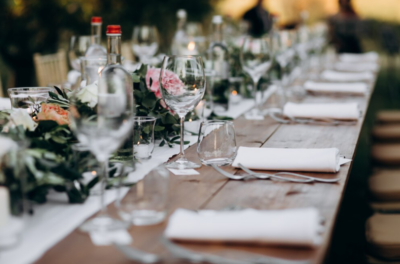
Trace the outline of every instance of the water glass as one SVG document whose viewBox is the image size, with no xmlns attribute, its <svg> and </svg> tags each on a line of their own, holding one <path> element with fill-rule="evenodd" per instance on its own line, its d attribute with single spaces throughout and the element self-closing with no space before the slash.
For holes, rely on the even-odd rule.
<svg viewBox="0 0 400 264">
<path fill-rule="evenodd" d="M 144 116 L 138 116 L 134 117 L 133 140 L 133 144 L 134 158 L 143 160 L 151 158 L 154 147 L 154 129 L 156 121 L 156 117 Z"/>
<path fill-rule="evenodd" d="M 8 93 L 10 98 L 12 109 L 26 109 L 28 113 L 32 115 L 36 113 L 40 112 L 41 104 L 47 102 L 49 98 L 49 92 L 54 90 L 53 88 L 47 87 L 20 87 L 18 88 L 9 88 Z"/>
<path fill-rule="evenodd" d="M 159 43 L 158 32 L 156 28 L 157 27 L 144 25 L 142 26 L 135 26 L 133 31 L 132 38 L 132 49 L 134 54 L 139 58 L 140 62 L 144 63 L 148 62 L 151 58 L 155 56 L 157 52 L 159 47 Z"/>
<path fill-rule="evenodd" d="M 129 191 L 125 197 L 117 203 L 119 216 L 125 221 L 135 225 L 152 225 L 160 223 L 165 219 L 167 212 L 169 189 L 169 171 L 162 165 L 149 172 L 141 181 L 140 179 Z"/>
<path fill-rule="evenodd" d="M 225 166 L 231 164 L 235 158 L 237 153 L 237 149 L 235 133 L 234 126 L 231 121 L 214 120 L 212 121 L 206 121 L 201 123 L 200 128 L 198 139 L 197 152 L 200 159 L 203 164 L 209 166 L 214 165 L 221 166 Z"/>
<path fill-rule="evenodd" d="M 74 70 L 80 71 L 80 57 L 84 56 L 86 51 L 87 50 L 91 43 L 91 36 L 89 35 L 87 36 L 72 36 L 70 40 L 68 53 L 68 57 L 70 65 Z"/>
<path fill-rule="evenodd" d="M 99 57 L 81 57 L 80 59 L 81 67 L 82 81 L 86 81 L 86 85 L 89 85 L 97 81 L 98 81 L 99 77 L 100 77 L 100 73 L 107 63 L 107 59 L 104 55 Z"/>
</svg>

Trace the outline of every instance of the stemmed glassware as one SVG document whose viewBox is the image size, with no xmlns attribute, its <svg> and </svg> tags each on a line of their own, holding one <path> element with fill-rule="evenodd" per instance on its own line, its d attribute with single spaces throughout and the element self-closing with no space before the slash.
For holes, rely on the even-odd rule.
<svg viewBox="0 0 400 264">
<path fill-rule="evenodd" d="M 271 48 L 268 43 L 270 42 L 265 38 L 255 38 L 250 36 L 245 38 L 241 51 L 240 57 L 242 66 L 244 71 L 250 76 L 254 84 L 253 89 L 253 94 L 255 101 L 255 107 L 253 110 L 252 115 L 257 116 L 261 116 L 260 107 L 260 101 L 257 96 L 257 89 L 259 81 L 263 75 L 267 73 L 270 68 L 272 64 L 273 56 Z"/>
<path fill-rule="evenodd" d="M 158 34 L 157 29 L 153 26 L 136 26 L 133 31 L 132 40 L 132 48 L 134 53 L 139 59 L 141 63 L 150 63 L 152 58 L 154 57 L 158 50 L 159 44 Z"/>
<path fill-rule="evenodd" d="M 107 181 L 109 156 L 121 146 L 126 138 L 130 135 L 133 126 L 134 106 L 132 82 L 129 76 L 125 76 L 123 70 L 116 67 L 109 69 L 106 66 L 101 73 L 98 88 L 97 104 L 92 108 L 80 100 L 80 94 L 74 91 L 70 99 L 70 115 L 71 127 L 74 132 L 81 143 L 86 145 L 102 166 L 101 185 L 101 211 L 99 215 L 85 222 L 79 229 L 88 232 L 102 230 L 109 230 L 123 228 L 127 226 L 127 224 L 111 217 L 107 214 L 104 194 Z"/>
<path fill-rule="evenodd" d="M 80 57 L 85 56 L 85 53 L 88 47 L 90 46 L 91 42 L 91 36 L 72 36 L 70 40 L 68 53 L 68 57 L 70 65 L 73 69 L 77 71 L 81 71 L 80 58 Z"/>
<path fill-rule="evenodd" d="M 194 108 L 203 97 L 206 89 L 205 82 L 205 76 L 203 66 L 203 62 L 201 56 L 165 56 L 162 64 L 160 76 L 160 92 L 165 102 L 173 111 L 179 115 L 181 127 L 181 141 L 179 158 L 175 161 L 168 163 L 166 168 L 181 169 L 191 169 L 200 167 L 202 165 L 189 161 L 185 158 L 183 144 L 184 140 L 183 129 L 184 121 L 186 114 L 194 109 Z"/>
</svg>

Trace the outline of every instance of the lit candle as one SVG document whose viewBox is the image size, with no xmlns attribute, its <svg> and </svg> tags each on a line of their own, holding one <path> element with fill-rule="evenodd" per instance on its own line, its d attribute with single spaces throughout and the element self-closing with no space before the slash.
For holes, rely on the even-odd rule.
<svg viewBox="0 0 400 264">
<path fill-rule="evenodd" d="M 135 157 L 139 159 L 145 159 L 149 158 L 150 150 L 149 145 L 145 144 L 140 144 L 140 142 L 138 142 L 137 145 L 134 146 Z"/>
<path fill-rule="evenodd" d="M 241 98 L 240 94 L 239 96 L 236 90 L 233 90 L 229 96 L 229 102 L 232 104 L 238 104 L 240 102 Z"/>
<path fill-rule="evenodd" d="M 190 41 L 187 46 L 187 49 L 182 51 L 183 54 L 181 55 L 197 55 L 198 53 L 197 48 L 196 50 L 196 45 L 194 41 Z"/>
<path fill-rule="evenodd" d="M 9 199 L 9 193 L 8 189 L 4 187 L 0 187 L 0 228 L 8 224 L 10 216 Z"/>
</svg>

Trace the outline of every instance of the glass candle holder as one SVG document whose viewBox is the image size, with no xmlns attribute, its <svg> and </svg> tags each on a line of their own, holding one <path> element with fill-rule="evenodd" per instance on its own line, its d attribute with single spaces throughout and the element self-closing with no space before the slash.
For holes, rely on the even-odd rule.
<svg viewBox="0 0 400 264">
<path fill-rule="evenodd" d="M 150 159 L 152 155 L 154 148 L 154 129 L 156 121 L 156 117 L 144 116 L 138 116 L 134 118 L 133 139 L 133 146 L 134 156 L 136 159 L 143 160 Z"/>
<path fill-rule="evenodd" d="M 54 92 L 53 88 L 47 87 L 20 87 L 18 88 L 9 88 L 8 93 L 10 98 L 11 104 L 12 109 L 25 109 L 31 115 L 40 112 L 42 102 L 43 103 L 47 103 L 49 96 L 49 92 Z"/>
<path fill-rule="evenodd" d="M 242 99 L 241 91 L 241 87 L 243 83 L 243 78 L 241 77 L 230 77 L 229 80 L 230 84 L 229 95 L 229 105 L 235 105 L 240 103 Z"/>
<path fill-rule="evenodd" d="M 207 166 L 215 165 L 219 166 L 223 166 L 230 165 L 236 157 L 237 153 L 237 149 L 235 133 L 234 126 L 231 121 L 224 121 L 215 120 L 211 121 L 201 122 L 200 129 L 198 139 L 197 152 L 200 159 L 203 164 Z"/>
<path fill-rule="evenodd" d="M 104 55 L 99 57 L 80 57 L 81 68 L 82 80 L 87 82 L 84 82 L 86 86 L 98 81 L 99 77 L 100 77 L 100 73 L 107 63 L 107 59 Z"/>
</svg>

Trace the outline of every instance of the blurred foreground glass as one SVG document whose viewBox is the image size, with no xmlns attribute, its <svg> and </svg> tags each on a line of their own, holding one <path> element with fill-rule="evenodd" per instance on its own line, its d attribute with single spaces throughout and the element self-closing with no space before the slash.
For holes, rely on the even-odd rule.
<svg viewBox="0 0 400 264">
<path fill-rule="evenodd" d="M 68 54 L 69 63 L 73 70 L 81 71 L 80 61 L 80 57 L 85 56 L 85 53 L 91 43 L 91 36 L 72 36 L 70 40 Z"/>
<path fill-rule="evenodd" d="M 154 129 L 156 121 L 156 118 L 148 116 L 142 117 L 134 117 L 133 138 L 133 149 L 135 158 L 141 160 L 146 159 L 150 159 L 152 155 L 154 148 Z"/>
<path fill-rule="evenodd" d="M 221 166 L 225 166 L 231 164 L 236 157 L 237 151 L 235 132 L 233 123 L 230 121 L 216 121 L 207 121 L 201 123 L 200 128 L 198 139 L 197 152 L 200 159 L 203 164 L 209 166 L 214 165 Z"/>
<path fill-rule="evenodd" d="M 2 140 L 3 147 L 10 148 L 7 153 L 0 157 L 0 165 L 1 169 L 0 176 L 2 179 L 0 182 L 0 251 L 10 249 L 14 247 L 20 243 L 24 228 L 25 222 L 27 219 L 30 206 L 26 198 L 27 188 L 27 175 L 25 163 L 26 152 L 25 152 L 30 142 L 23 140 L 11 143 L 15 146 L 3 146 L 5 145 L 9 145 L 12 140 L 7 138 Z M 3 185 L 8 186 L 9 188 L 2 186 Z"/>
<path fill-rule="evenodd" d="M 81 68 L 82 80 L 85 81 L 85 86 L 89 85 L 97 81 L 98 81 L 101 72 L 107 63 L 107 57 L 103 56 L 98 56 L 100 57 L 81 57 L 80 60 L 81 64 Z"/>
<path fill-rule="evenodd" d="M 43 103 L 47 103 L 49 96 L 49 92 L 53 92 L 53 88 L 47 87 L 22 87 L 18 88 L 9 88 L 8 93 L 10 98 L 12 109 L 26 109 L 28 113 L 32 115 L 32 114 L 40 112 L 42 102 Z"/>
<path fill-rule="evenodd" d="M 252 112 L 253 115 L 257 116 L 261 115 L 259 108 L 260 106 L 260 102 L 257 98 L 257 89 L 260 78 L 267 73 L 271 66 L 273 58 L 273 54 L 271 49 L 268 44 L 268 40 L 265 38 L 260 38 L 246 37 L 243 44 L 241 51 L 240 57 L 243 69 L 251 78 L 253 82 L 253 96 L 255 100 L 255 107 Z"/>
<path fill-rule="evenodd" d="M 159 45 L 158 32 L 155 26 L 148 26 L 135 26 L 133 30 L 132 41 L 132 48 L 134 55 L 138 57 L 140 62 L 145 63 L 155 56 L 158 50 Z"/>
<path fill-rule="evenodd" d="M 166 104 L 180 117 L 181 131 L 180 135 L 181 139 L 179 158 L 175 161 L 168 163 L 166 167 L 176 169 L 189 169 L 198 168 L 202 165 L 186 160 L 184 153 L 184 132 L 184 122 L 186 114 L 194 109 L 203 97 L 206 89 L 203 62 L 201 56 L 166 56 L 163 61 L 159 81 L 161 94 Z"/>
<path fill-rule="evenodd" d="M 93 108 L 81 101 L 80 93 L 75 91 L 70 97 L 70 125 L 80 142 L 88 147 L 102 167 L 100 178 L 101 186 L 101 212 L 94 218 L 87 221 L 80 227 L 82 231 L 110 230 L 126 227 L 126 223 L 113 218 L 108 215 L 104 198 L 104 194 L 107 180 L 108 170 L 108 163 L 110 155 L 120 147 L 130 134 L 133 126 L 134 104 L 133 96 L 132 81 L 129 75 L 125 75 L 125 71 L 118 66 L 111 65 L 107 65 L 102 72 L 98 87 L 98 95 L 93 98 L 97 102 Z"/>
<path fill-rule="evenodd" d="M 141 180 L 131 187 L 131 188 L 125 197 L 117 204 L 118 208 L 118 212 L 122 220 L 135 225 L 151 225 L 160 223 L 165 219 L 167 212 L 169 189 L 169 171 L 162 165 L 151 171 Z"/>
</svg>

